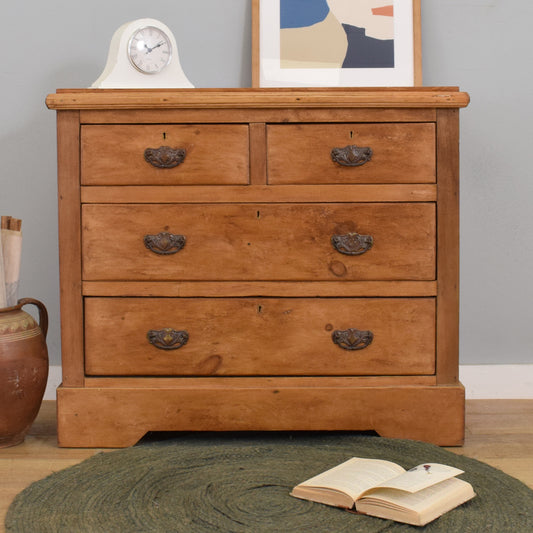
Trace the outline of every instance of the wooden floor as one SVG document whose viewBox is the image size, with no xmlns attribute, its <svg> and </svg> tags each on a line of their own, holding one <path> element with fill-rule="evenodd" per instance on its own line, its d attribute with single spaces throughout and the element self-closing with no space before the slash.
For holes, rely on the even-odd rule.
<svg viewBox="0 0 533 533">
<path fill-rule="evenodd" d="M 521 480 L 533 489 L 533 400 L 469 400 L 466 409 L 466 435 L 464 447 L 448 448 L 452 452 L 481 460 Z M 0 531 L 4 531 L 4 519 L 8 508 L 15 495 L 31 483 L 59 470 L 76 464 L 102 450 L 96 449 L 66 449 L 57 447 L 56 434 L 55 401 L 46 401 L 23 444 L 10 448 L 0 449 Z"/>
</svg>

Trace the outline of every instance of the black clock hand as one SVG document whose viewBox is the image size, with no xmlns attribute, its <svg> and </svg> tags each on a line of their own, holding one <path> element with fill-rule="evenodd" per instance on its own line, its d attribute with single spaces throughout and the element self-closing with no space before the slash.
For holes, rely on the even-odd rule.
<svg viewBox="0 0 533 533">
<path fill-rule="evenodd" d="M 153 48 L 148 47 L 146 43 L 144 43 L 144 46 L 146 50 L 146 53 L 151 53 L 154 49 L 159 47 L 163 45 L 164 43 L 163 41 L 152 47 Z"/>
</svg>

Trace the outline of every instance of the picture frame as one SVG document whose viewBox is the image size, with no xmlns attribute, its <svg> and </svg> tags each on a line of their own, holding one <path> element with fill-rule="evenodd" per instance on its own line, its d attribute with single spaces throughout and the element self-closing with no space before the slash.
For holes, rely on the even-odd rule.
<svg viewBox="0 0 533 533">
<path fill-rule="evenodd" d="M 361 0 L 361 9 L 365 6 L 364 23 L 368 27 L 357 27 L 354 23 L 361 19 L 361 13 L 353 6 L 355 0 L 287 0 L 252 0 L 252 87 L 363 87 L 422 86 L 421 35 L 421 0 Z M 374 4 L 370 11 L 374 18 L 367 16 L 368 4 Z"/>
</svg>

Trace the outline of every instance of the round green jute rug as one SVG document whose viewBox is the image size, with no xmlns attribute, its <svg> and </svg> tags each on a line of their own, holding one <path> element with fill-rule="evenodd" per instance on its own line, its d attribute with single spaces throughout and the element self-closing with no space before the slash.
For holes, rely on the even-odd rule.
<svg viewBox="0 0 533 533">
<path fill-rule="evenodd" d="M 419 442 L 353 434 L 260 434 L 182 435 L 121 450 L 102 453 L 35 483 L 18 495 L 10 507 L 6 519 L 6 531 L 25 533 L 132 533 L 140 532 L 183 533 L 218 532 L 230 533 L 349 532 L 394 532 L 413 531 L 457 533 L 528 533 L 533 531 L 533 491 L 519 481 L 481 462 L 454 454 L 435 446 Z M 354 456 L 392 460 L 407 469 L 425 462 L 436 462 L 454 466 L 466 471 L 461 477 L 472 484 L 477 495 L 474 499 L 451 511 L 424 527 L 416 527 L 376 518 L 353 514 L 340 509 L 293 498 L 288 494 L 293 486 L 306 479 Z"/>
</svg>

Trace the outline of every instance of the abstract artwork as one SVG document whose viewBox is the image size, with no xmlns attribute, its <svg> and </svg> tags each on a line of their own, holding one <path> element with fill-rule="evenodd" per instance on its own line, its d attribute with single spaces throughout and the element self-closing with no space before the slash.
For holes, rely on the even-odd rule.
<svg viewBox="0 0 533 533">
<path fill-rule="evenodd" d="M 394 68 L 394 25 L 392 0 L 362 0 L 358 1 L 346 0 L 280 0 L 280 54 L 281 68 Z"/>
<path fill-rule="evenodd" d="M 420 10 L 420 0 L 256 0 L 259 4 L 256 10 L 258 20 L 254 26 L 259 32 L 259 57 L 255 66 L 259 71 L 259 86 L 368 86 L 415 85 L 415 35 L 420 18 L 414 15 Z"/>
</svg>

